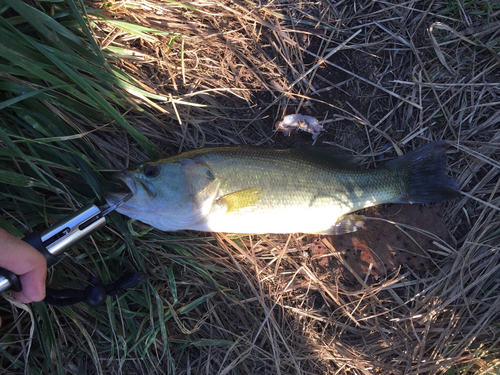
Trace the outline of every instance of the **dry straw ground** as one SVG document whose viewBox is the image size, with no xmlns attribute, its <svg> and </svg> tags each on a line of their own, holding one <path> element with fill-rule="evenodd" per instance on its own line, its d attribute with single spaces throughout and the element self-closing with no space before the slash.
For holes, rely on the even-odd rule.
<svg viewBox="0 0 500 375">
<path fill-rule="evenodd" d="M 368 0 L 268 1 L 127 1 L 87 4 L 102 10 L 110 20 L 100 22 L 94 14 L 94 36 L 100 47 L 115 54 L 115 65 L 139 78 L 146 89 L 169 100 L 155 101 L 130 95 L 146 112 L 132 109 L 123 116 L 166 155 L 199 147 L 233 144 L 255 144 L 270 147 L 287 147 L 313 143 L 309 134 L 295 132 L 289 138 L 275 132 L 275 125 L 285 114 L 304 113 L 323 121 L 326 132 L 320 136 L 319 143 L 334 143 L 365 157 L 365 165 L 373 166 L 382 159 L 392 158 L 434 140 L 449 140 L 449 173 L 458 180 L 464 195 L 441 208 L 452 239 L 447 242 L 431 237 L 438 249 L 424 249 L 431 265 L 420 272 L 404 266 L 369 284 L 364 274 L 357 285 L 348 284 L 336 271 L 319 268 L 307 247 L 316 237 L 297 234 L 283 235 L 241 236 L 190 232 L 164 233 L 133 223 L 135 250 L 125 249 L 119 255 L 136 268 L 140 262 L 152 276 L 149 284 L 136 292 L 146 297 L 112 300 L 99 312 L 77 305 L 72 316 L 63 309 L 49 309 L 55 318 L 54 337 L 61 361 L 54 366 L 69 373 L 248 374 L 494 374 L 500 369 L 500 281 L 499 223 L 500 188 L 500 3 L 491 1 L 378 1 Z M 75 131 L 84 133 L 87 140 L 118 170 L 149 156 L 126 132 L 104 122 L 93 126 L 81 123 Z M 67 259 L 61 266 L 65 273 L 86 277 L 80 266 Z M 132 30 L 118 21 L 124 21 L 167 33 Z M 120 236 L 113 225 L 103 243 Z M 413 229 L 394 226 L 411 239 Z"/>
</svg>

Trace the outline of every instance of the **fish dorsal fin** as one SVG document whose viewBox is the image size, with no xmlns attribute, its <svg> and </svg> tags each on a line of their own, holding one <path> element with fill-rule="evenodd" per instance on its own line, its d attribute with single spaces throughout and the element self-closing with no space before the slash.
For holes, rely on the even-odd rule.
<svg viewBox="0 0 500 375">
<path fill-rule="evenodd" d="M 335 146 L 329 146 L 325 147 L 317 146 L 306 146 L 304 147 L 286 149 L 286 151 L 304 160 L 309 160 L 326 164 L 331 167 L 335 168 L 350 169 L 360 169 L 360 161 L 355 155 L 345 150 Z"/>
<path fill-rule="evenodd" d="M 226 207 L 226 213 L 235 212 L 243 208 L 248 207 L 255 206 L 261 198 L 261 190 L 257 188 L 249 188 L 245 189 L 219 197 L 216 201 L 220 204 Z"/>
</svg>

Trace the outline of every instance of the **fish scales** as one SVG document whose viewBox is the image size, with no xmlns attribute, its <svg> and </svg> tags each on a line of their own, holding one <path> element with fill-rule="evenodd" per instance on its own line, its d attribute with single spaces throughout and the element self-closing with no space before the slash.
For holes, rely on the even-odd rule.
<svg viewBox="0 0 500 375">
<path fill-rule="evenodd" d="M 199 157 L 220 181 L 220 196 L 257 187 L 260 189 L 260 199 L 256 203 L 228 212 L 223 205 L 214 204 L 211 212 L 206 221 L 192 229 L 237 232 L 247 231 L 256 233 L 301 231 L 307 228 L 306 232 L 319 232 L 327 230 L 333 226 L 341 215 L 372 205 L 393 200 L 399 193 L 394 189 L 396 178 L 394 171 L 387 168 L 368 170 L 332 168 L 330 164 L 316 158 L 306 159 L 294 154 L 291 150 L 255 149 L 241 149 L 226 148 L 212 150 Z"/>
<path fill-rule="evenodd" d="M 446 159 L 444 142 L 435 142 L 375 169 L 360 169 L 349 155 L 330 148 L 311 147 L 281 150 L 247 146 L 208 148 L 191 151 L 153 162 L 144 163 L 118 177 L 134 192 L 134 197 L 120 208 L 120 212 L 164 230 L 192 229 L 206 231 L 241 233 L 288 233 L 293 232 L 338 234 L 358 229 L 362 224 L 362 220 L 348 214 L 362 208 L 389 202 L 412 203 L 447 200 L 458 195 L 458 187 L 455 181 L 444 174 Z M 108 200 L 119 199 L 119 193 L 110 193 Z"/>
</svg>

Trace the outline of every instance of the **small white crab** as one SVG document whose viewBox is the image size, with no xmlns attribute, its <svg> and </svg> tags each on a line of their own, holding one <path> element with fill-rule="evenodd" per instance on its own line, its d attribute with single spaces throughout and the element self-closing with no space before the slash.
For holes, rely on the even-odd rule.
<svg viewBox="0 0 500 375">
<path fill-rule="evenodd" d="M 299 114 L 292 114 L 284 117 L 282 121 L 276 124 L 276 130 L 284 132 L 285 137 L 289 135 L 291 130 L 295 128 L 312 134 L 312 138 L 315 144 L 320 132 L 324 130 L 322 125 L 319 124 L 318 120 L 310 116 L 303 115 Z"/>
</svg>

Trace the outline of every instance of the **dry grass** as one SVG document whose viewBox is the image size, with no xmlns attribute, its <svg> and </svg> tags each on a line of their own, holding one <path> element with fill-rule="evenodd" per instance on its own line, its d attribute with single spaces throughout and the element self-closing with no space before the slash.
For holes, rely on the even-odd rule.
<svg viewBox="0 0 500 375">
<path fill-rule="evenodd" d="M 456 177 L 463 192 L 462 198 L 446 205 L 443 210 L 454 242 L 440 245 L 440 252 L 430 253 L 436 266 L 420 274 L 405 267 L 373 284 L 347 285 L 334 273 L 321 271 L 307 251 L 311 238 L 297 235 L 235 236 L 189 232 L 164 233 L 154 230 L 133 240 L 138 252 L 129 247 L 120 254 L 136 268 L 141 265 L 154 277 L 150 287 L 125 310 L 123 305 L 107 307 L 108 324 L 96 322 L 91 310 L 75 306 L 74 313 L 91 336 L 83 345 L 77 324 L 57 309 L 50 309 L 60 319 L 56 341 L 65 347 L 77 346 L 77 354 L 65 349 L 66 372 L 106 373 L 231 374 L 489 374 L 500 372 L 499 288 L 500 162 L 500 4 L 486 1 L 337 1 L 298 2 L 206 1 L 180 3 L 148 0 L 111 3 L 104 14 L 109 18 L 160 30 L 171 34 L 146 33 L 134 35 L 111 22 L 95 21 L 95 39 L 101 47 L 115 48 L 116 65 L 138 77 L 150 91 L 166 99 L 153 102 L 130 96 L 149 113 L 131 109 L 124 117 L 166 154 L 207 146 L 231 144 L 254 144 L 284 147 L 313 143 L 309 135 L 296 133 L 288 138 L 274 132 L 274 124 L 286 114 L 300 112 L 323 120 L 327 132 L 319 138 L 366 156 L 366 165 L 374 165 L 380 155 L 396 156 L 430 141 L 443 139 L 450 142 L 450 174 Z M 104 122 L 93 127 L 74 120 L 89 141 L 117 170 L 149 157 L 129 135 Z M 108 341 L 113 350 L 93 353 L 91 341 Z M 62 266 L 70 275 L 83 272 L 67 260 Z M 174 310 L 204 297 L 204 301 L 190 311 Z M 163 325 L 160 320 L 168 310 L 173 316 Z M 108 231 L 115 240 L 119 237 L 112 226 Z M 100 323 L 113 328 L 101 333 Z M 104 8 L 102 3 L 88 3 L 95 8 Z M 145 346 L 134 347 L 135 340 Z"/>
</svg>

